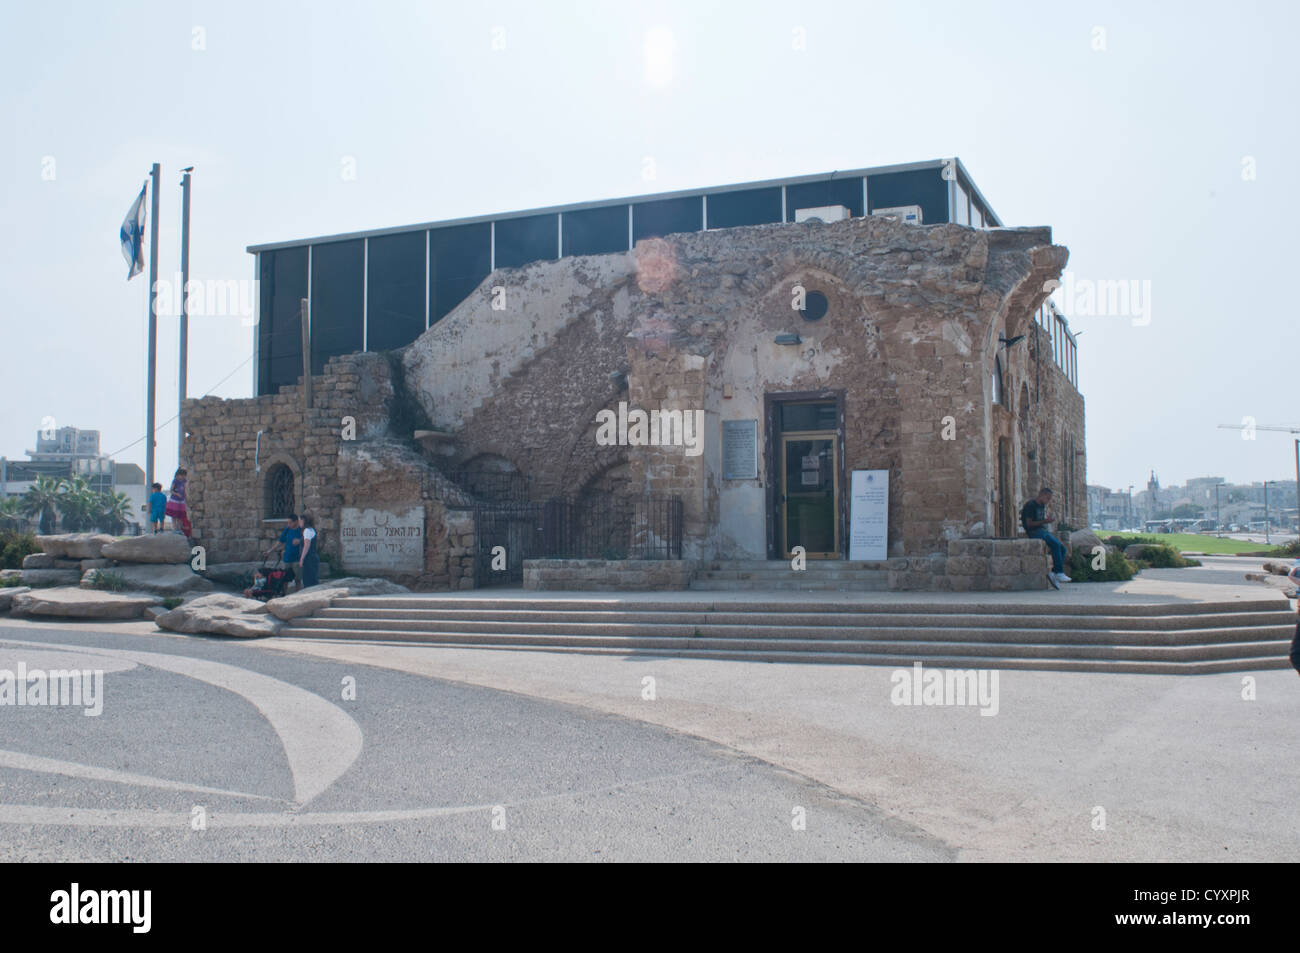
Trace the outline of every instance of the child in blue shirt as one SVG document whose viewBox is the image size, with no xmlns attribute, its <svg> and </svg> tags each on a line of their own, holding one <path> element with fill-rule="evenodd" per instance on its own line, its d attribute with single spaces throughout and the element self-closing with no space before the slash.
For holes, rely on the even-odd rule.
<svg viewBox="0 0 1300 953">
<path fill-rule="evenodd" d="M 148 508 L 152 531 L 155 535 L 162 532 L 165 518 L 165 510 L 168 498 L 166 494 L 162 492 L 162 487 L 160 483 L 154 483 L 149 498 Z"/>
</svg>

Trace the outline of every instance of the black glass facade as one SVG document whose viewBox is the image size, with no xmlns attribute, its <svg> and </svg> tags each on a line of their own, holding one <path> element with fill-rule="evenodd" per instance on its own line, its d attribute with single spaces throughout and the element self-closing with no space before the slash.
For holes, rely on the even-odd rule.
<svg viewBox="0 0 1300 953">
<path fill-rule="evenodd" d="M 712 193 L 708 195 L 707 224 L 710 229 L 776 223 L 782 221 L 782 200 L 780 187 Z"/>
<path fill-rule="evenodd" d="M 703 200 L 698 196 L 687 197 L 636 203 L 632 205 L 634 242 L 648 238 L 683 232 L 698 231 L 703 229 Z"/>
<path fill-rule="evenodd" d="M 629 250 L 628 208 L 624 205 L 619 205 L 568 212 L 563 214 L 563 252 L 564 256 L 602 254 Z"/>
<path fill-rule="evenodd" d="M 535 261 L 559 258 L 558 215 L 542 215 L 502 220 L 496 223 L 495 246 L 495 267 L 520 267 Z"/>
<path fill-rule="evenodd" d="M 936 166 L 932 168 L 874 175 L 868 175 L 868 194 L 871 210 L 919 204 L 922 210 L 922 224 L 930 225 L 949 221 L 948 181 L 942 177 L 942 169 Z"/>
<path fill-rule="evenodd" d="M 797 209 L 833 206 L 843 206 L 848 208 L 852 216 L 860 218 L 863 214 L 863 177 L 852 177 L 821 182 L 807 183 L 788 186 L 786 190 L 786 221 L 794 222 Z"/>
<path fill-rule="evenodd" d="M 955 206 L 949 209 L 950 181 L 943 176 L 954 160 L 937 161 L 735 189 L 603 204 L 529 215 L 514 214 L 462 225 L 428 226 L 312 245 L 310 292 L 312 311 L 312 367 L 319 374 L 329 357 L 360 350 L 384 350 L 405 346 L 464 301 L 496 267 L 517 267 L 560 256 L 603 254 L 628 250 L 629 216 L 633 243 L 647 238 L 702 230 L 706 218 L 709 229 L 776 223 L 795 220 L 797 209 L 844 205 L 854 217 L 863 215 L 863 180 L 865 175 L 870 210 L 919 204 L 925 225 L 951 221 L 978 227 L 1000 224 L 978 196 L 959 162 Z M 258 248 L 260 277 L 257 392 L 266 395 L 298 380 L 302 365 L 299 300 L 308 296 L 308 242 Z"/>
<path fill-rule="evenodd" d="M 308 296 L 308 250 L 306 245 L 262 253 L 259 262 L 260 289 L 258 339 L 258 390 L 259 394 L 274 393 L 282 386 L 295 384 L 302 373 L 302 341 L 300 301 Z"/>
<path fill-rule="evenodd" d="M 491 271 L 491 226 L 489 222 L 431 230 L 428 234 L 430 242 L 429 259 L 430 323 L 435 323 L 451 311 L 473 291 Z"/>
<path fill-rule="evenodd" d="M 404 346 L 412 341 L 425 330 L 426 285 L 425 280 L 426 232 L 409 232 L 371 238 L 368 242 L 367 265 L 366 350 L 387 350 Z"/>
<path fill-rule="evenodd" d="M 311 363 L 313 375 L 321 373 L 329 357 L 363 350 L 362 316 L 363 312 L 363 267 L 364 245 L 360 239 L 312 246 L 310 327 L 311 333 Z"/>
</svg>

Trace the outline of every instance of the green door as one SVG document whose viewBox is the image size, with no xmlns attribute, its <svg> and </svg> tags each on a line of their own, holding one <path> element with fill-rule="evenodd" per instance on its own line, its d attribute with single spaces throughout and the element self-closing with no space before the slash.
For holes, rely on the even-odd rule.
<svg viewBox="0 0 1300 953">
<path fill-rule="evenodd" d="M 790 559 L 794 546 L 802 546 L 808 558 L 837 558 L 839 554 L 838 523 L 838 471 L 835 432 L 786 434 L 781 437 L 781 520 L 783 552 Z"/>
</svg>

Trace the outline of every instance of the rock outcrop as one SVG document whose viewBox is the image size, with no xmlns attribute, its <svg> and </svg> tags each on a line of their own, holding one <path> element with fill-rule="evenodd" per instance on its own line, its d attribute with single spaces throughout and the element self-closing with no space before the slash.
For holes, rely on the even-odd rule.
<svg viewBox="0 0 1300 953">
<path fill-rule="evenodd" d="M 101 578 L 105 576 L 117 577 L 123 580 L 129 589 L 166 596 L 183 595 L 195 592 L 210 592 L 215 588 L 213 583 L 192 571 L 188 565 L 168 564 L 121 564 L 110 568 L 91 569 L 82 576 L 80 583 L 82 588 L 91 589 L 98 588 Z"/>
<path fill-rule="evenodd" d="M 147 608 L 158 604 L 161 600 L 155 595 L 140 593 L 119 593 L 85 590 L 78 588 L 53 588 L 29 590 L 14 596 L 10 613 L 15 616 L 43 616 L 110 620 L 141 618 Z"/>
<path fill-rule="evenodd" d="M 187 539 L 177 533 L 161 533 L 156 535 L 147 535 L 117 539 L 103 545 L 101 552 L 94 555 L 125 562 L 159 564 L 177 564 L 191 562 L 191 548 Z"/>
<path fill-rule="evenodd" d="M 188 634 L 212 634 L 246 638 L 258 638 L 277 634 L 282 624 L 279 620 L 268 615 L 265 605 L 255 600 L 222 593 L 212 593 L 195 599 L 156 617 L 155 624 L 165 630 Z"/>
</svg>

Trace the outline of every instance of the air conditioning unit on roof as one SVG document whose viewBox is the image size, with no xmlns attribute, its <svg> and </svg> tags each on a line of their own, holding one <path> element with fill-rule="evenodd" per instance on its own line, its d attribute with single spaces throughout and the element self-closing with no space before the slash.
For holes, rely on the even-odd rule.
<svg viewBox="0 0 1300 953">
<path fill-rule="evenodd" d="M 906 224 L 922 225 L 922 211 L 920 205 L 910 205 L 908 206 L 877 208 L 870 213 L 874 216 L 892 217 Z"/>
<path fill-rule="evenodd" d="M 840 205 L 804 208 L 795 210 L 795 223 L 814 222 L 819 222 L 823 223 L 841 221 L 850 218 L 850 211 L 847 207 Z"/>
</svg>

